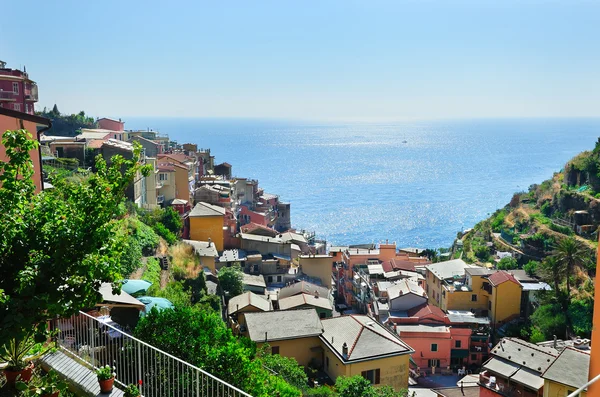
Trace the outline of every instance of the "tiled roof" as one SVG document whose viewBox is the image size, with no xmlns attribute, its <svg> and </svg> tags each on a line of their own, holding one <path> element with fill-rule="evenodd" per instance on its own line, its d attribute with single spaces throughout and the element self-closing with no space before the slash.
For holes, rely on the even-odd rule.
<svg viewBox="0 0 600 397">
<path fill-rule="evenodd" d="M 535 344 L 529 343 L 517 338 L 507 338 L 502 339 L 492 350 L 491 354 L 496 357 L 500 357 L 514 363 L 531 369 L 540 373 L 544 372 L 551 364 L 558 355 L 558 351 L 552 348 L 539 346 Z"/>
<path fill-rule="evenodd" d="M 225 213 L 225 208 L 203 202 L 197 203 L 189 214 L 189 217 L 195 217 L 216 216 L 223 216 Z"/>
<path fill-rule="evenodd" d="M 498 271 L 491 275 L 490 275 L 488 279 L 491 284 L 495 286 L 501 284 L 505 282 L 510 281 L 518 285 L 521 285 L 517 279 L 511 274 L 505 271 Z"/>
<path fill-rule="evenodd" d="M 279 299 L 279 308 L 282 310 L 286 310 L 307 305 L 308 305 L 328 310 L 332 310 L 333 309 L 330 301 L 325 297 L 317 296 L 303 293 L 296 295 L 292 296 L 281 299 Z"/>
<path fill-rule="evenodd" d="M 321 321 L 314 308 L 308 309 L 281 311 L 276 311 L 249 313 L 244 314 L 247 327 L 250 339 L 256 342 L 270 341 L 290 339 L 322 335 L 323 329 Z"/>
<path fill-rule="evenodd" d="M 133 144 L 127 142 L 114 139 L 109 139 L 107 140 L 102 142 L 102 146 L 109 146 L 118 149 L 129 151 L 133 151 Z"/>
<path fill-rule="evenodd" d="M 455 259 L 453 260 L 445 261 L 427 265 L 428 266 L 424 266 L 439 279 L 446 279 L 458 276 L 462 277 L 465 273 L 465 269 L 475 267 L 477 266 L 467 264 L 461 259 Z"/>
<path fill-rule="evenodd" d="M 240 227 L 241 232 L 244 233 L 253 234 L 258 230 L 260 230 L 266 232 L 272 237 L 274 237 L 280 233 L 277 231 L 266 226 L 251 222 L 247 224 Z"/>
<path fill-rule="evenodd" d="M 287 297 L 296 295 L 304 293 L 314 295 L 315 291 L 317 291 L 320 297 L 328 297 L 330 291 L 326 288 L 309 282 L 303 281 L 298 282 L 282 288 L 279 291 L 279 300 Z"/>
<path fill-rule="evenodd" d="M 402 270 L 415 271 L 415 262 L 407 260 L 396 259 L 394 258 L 390 260 L 383 263 L 382 265 L 385 272 L 390 272 L 396 270 Z"/>
<path fill-rule="evenodd" d="M 431 315 L 433 315 L 442 319 L 447 315 L 440 309 L 436 306 L 426 303 L 423 304 L 407 311 L 408 316 L 411 317 L 422 318 Z"/>
<path fill-rule="evenodd" d="M 105 141 L 104 140 L 96 139 L 98 140 L 93 140 L 87 143 L 87 147 L 91 149 L 98 149 L 102 147 Z"/>
<path fill-rule="evenodd" d="M 158 157 L 159 159 L 168 158 L 176 161 L 180 163 L 184 163 L 189 161 L 193 162 L 195 160 L 194 159 L 188 156 L 183 153 L 172 153 L 168 154 L 159 154 Z"/>
<path fill-rule="evenodd" d="M 228 304 L 228 310 L 229 316 L 244 308 L 250 306 L 252 306 L 264 312 L 272 310 L 271 303 L 266 299 L 252 292 L 248 291 L 240 295 L 231 298 Z"/>
<path fill-rule="evenodd" d="M 214 243 L 210 243 L 202 241 L 192 240 L 185 240 L 184 238 L 183 242 L 193 247 L 196 254 L 200 256 L 218 258 L 218 252 L 216 248 Z"/>
<path fill-rule="evenodd" d="M 575 348 L 567 347 L 560 354 L 550 365 L 542 375 L 542 378 L 569 386 L 576 389 L 584 385 L 588 380 L 588 376 L 590 361 L 590 353 Z"/>
<path fill-rule="evenodd" d="M 320 338 L 326 345 L 330 349 L 335 353 L 342 362 L 348 362 L 366 360 L 379 358 L 383 356 L 389 356 L 406 354 L 410 354 L 414 351 L 399 338 L 372 318 L 365 315 L 350 315 L 325 319 L 322 320 L 324 331 Z M 344 342 L 348 348 L 348 354 L 346 358 L 343 357 L 343 348 Z"/>
<path fill-rule="evenodd" d="M 263 275 L 252 275 L 244 273 L 243 276 L 243 284 L 245 285 L 266 288 L 266 285 L 265 280 Z"/>
<path fill-rule="evenodd" d="M 171 162 L 165 163 L 167 162 L 160 162 L 157 166 L 157 167 L 161 172 L 164 168 L 165 171 L 175 171 L 176 168 L 182 169 L 187 171 L 187 168 L 179 164 Z"/>
<path fill-rule="evenodd" d="M 387 288 L 388 296 L 390 300 L 397 298 L 397 297 L 411 293 L 421 297 L 426 297 L 425 290 L 412 280 L 404 279 L 398 281 L 391 286 Z"/>
</svg>

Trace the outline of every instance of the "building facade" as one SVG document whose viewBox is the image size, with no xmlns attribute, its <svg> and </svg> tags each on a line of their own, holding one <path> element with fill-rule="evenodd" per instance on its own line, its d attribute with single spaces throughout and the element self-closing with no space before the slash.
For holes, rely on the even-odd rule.
<svg viewBox="0 0 600 397">
<path fill-rule="evenodd" d="M 38 99 L 38 88 L 36 82 L 30 79 L 27 72 L 16 69 L 6 68 L 6 62 L 0 61 L 0 107 L 6 109 L 13 110 L 26 113 L 31 115 L 35 114 L 34 106 Z"/>
</svg>

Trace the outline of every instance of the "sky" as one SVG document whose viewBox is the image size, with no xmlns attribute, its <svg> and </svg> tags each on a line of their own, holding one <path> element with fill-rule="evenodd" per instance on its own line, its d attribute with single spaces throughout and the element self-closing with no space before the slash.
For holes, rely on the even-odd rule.
<svg viewBox="0 0 600 397">
<path fill-rule="evenodd" d="M 82 111 L 95 116 L 119 117 L 134 116 L 280 118 L 316 120 L 386 120 L 503 117 L 600 117 L 600 1 L 486 1 L 319 0 L 287 1 L 156 1 L 152 0 L 52 1 L 5 1 L 0 24 L 0 59 L 17 68 L 25 65 L 32 79 L 38 82 L 40 93 L 39 109 L 56 103 L 62 112 L 71 113 Z"/>
</svg>

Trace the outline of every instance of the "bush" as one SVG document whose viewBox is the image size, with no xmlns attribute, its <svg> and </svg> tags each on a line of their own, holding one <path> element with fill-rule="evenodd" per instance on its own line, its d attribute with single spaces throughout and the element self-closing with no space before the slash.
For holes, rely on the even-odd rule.
<svg viewBox="0 0 600 397">
<path fill-rule="evenodd" d="M 523 266 L 523 270 L 530 276 L 534 276 L 536 273 L 537 269 L 539 265 L 539 262 L 532 260 L 531 259 L 528 263 Z"/>
<path fill-rule="evenodd" d="M 560 305 L 556 303 L 539 306 L 541 307 L 534 311 L 530 318 L 532 325 L 538 329 L 543 335 L 545 340 L 549 340 L 555 335 L 565 335 L 567 320 L 566 314 Z"/>
<path fill-rule="evenodd" d="M 239 265 L 235 266 L 221 268 L 218 273 L 218 278 L 220 286 L 224 292 L 226 296 L 230 298 L 239 295 L 243 293 L 243 274 Z"/>
<path fill-rule="evenodd" d="M 567 312 L 572 325 L 573 330 L 577 336 L 587 336 L 591 334 L 592 326 L 593 300 L 581 300 L 573 299 L 569 305 Z"/>
<path fill-rule="evenodd" d="M 174 245 L 177 241 L 177 237 L 168 229 L 162 224 L 157 222 L 154 226 L 154 231 L 166 241 L 169 245 Z"/>
<path fill-rule="evenodd" d="M 517 269 L 518 267 L 518 263 L 516 259 L 512 257 L 504 257 L 499 261 L 497 265 L 497 269 L 502 270 L 510 270 Z"/>
<path fill-rule="evenodd" d="M 540 209 L 541 213 L 545 215 L 546 216 L 550 216 L 552 212 L 551 202 L 547 201 L 543 203 Z"/>
<path fill-rule="evenodd" d="M 147 262 L 146 269 L 142 275 L 142 279 L 146 280 L 150 282 L 154 285 L 160 285 L 161 273 L 161 268 L 159 262 L 156 258 L 148 258 Z"/>
</svg>

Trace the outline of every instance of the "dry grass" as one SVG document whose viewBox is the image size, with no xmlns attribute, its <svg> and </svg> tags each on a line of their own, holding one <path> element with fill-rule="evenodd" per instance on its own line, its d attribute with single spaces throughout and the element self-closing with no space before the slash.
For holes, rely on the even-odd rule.
<svg viewBox="0 0 600 397">
<path fill-rule="evenodd" d="M 180 242 L 169 248 L 169 255 L 171 259 L 171 265 L 174 275 L 189 278 L 195 278 L 201 270 L 200 263 L 193 249 L 190 245 Z"/>
</svg>

